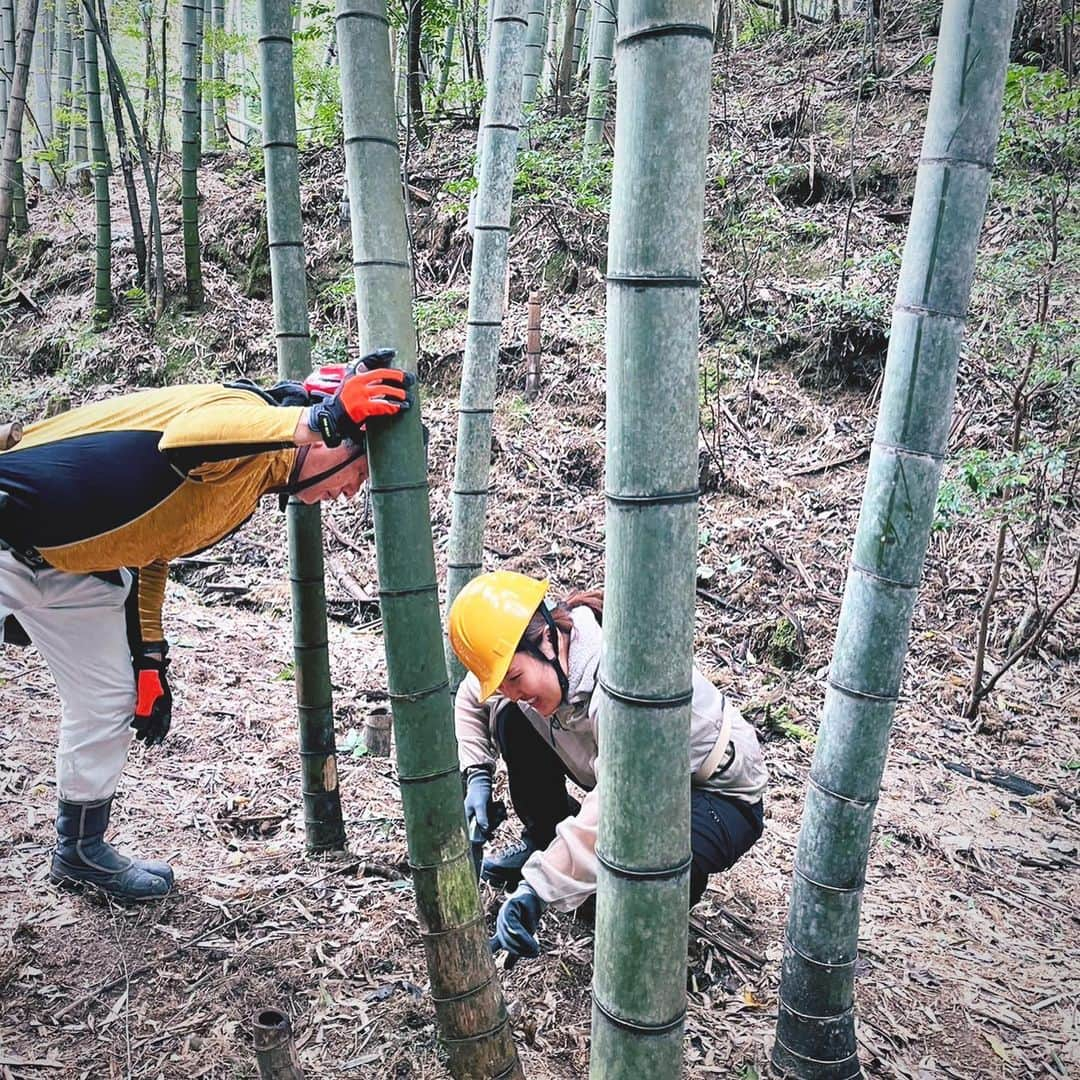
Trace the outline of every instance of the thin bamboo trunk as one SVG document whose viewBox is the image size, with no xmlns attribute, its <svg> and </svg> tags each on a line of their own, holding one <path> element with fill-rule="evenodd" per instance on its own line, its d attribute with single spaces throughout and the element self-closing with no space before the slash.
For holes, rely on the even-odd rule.
<svg viewBox="0 0 1080 1080">
<path fill-rule="evenodd" d="M 146 240 L 134 175 L 134 166 L 123 114 L 123 106 L 117 80 L 107 66 L 106 70 L 108 91 L 112 113 L 114 133 L 117 141 L 117 155 L 120 167 L 132 229 L 133 241 L 139 279 L 144 282 L 148 281 L 147 252 Z M 96 26 L 103 49 L 111 49 L 111 39 L 104 0 L 98 0 L 98 22 Z"/>
<path fill-rule="evenodd" d="M 860 1075 L 854 1027 L 854 982 L 859 940 L 859 913 L 874 812 L 878 795 L 950 426 L 958 360 L 999 127 L 1015 0 L 984 4 L 966 0 L 945 0 L 921 159 L 894 309 L 879 415 L 806 798 L 790 901 L 773 1062 L 784 1073 L 807 1080 L 841 1080 Z"/>
<path fill-rule="evenodd" d="M 94 17 L 84 0 L 83 20 L 84 34 L 84 79 L 86 87 L 89 140 L 92 165 L 96 228 L 95 261 L 94 320 L 99 323 L 107 321 L 112 312 L 111 277 L 111 216 L 109 192 L 109 178 L 111 171 L 103 124 L 97 47 L 98 37 L 94 30 Z"/>
<path fill-rule="evenodd" d="M 594 5 L 590 0 L 582 0 L 586 10 L 585 22 L 582 35 L 580 53 L 577 62 L 577 77 L 579 81 L 583 80 L 585 75 L 590 69 L 592 42 L 592 20 Z"/>
<path fill-rule="evenodd" d="M 541 79 L 541 90 L 543 94 L 550 95 L 554 93 L 557 77 L 562 5 L 562 0 L 548 0 L 546 16 L 546 41 Z"/>
<path fill-rule="evenodd" d="M 202 0 L 182 0 L 181 58 L 182 98 L 182 213 L 187 307 L 193 309 L 201 307 L 204 301 L 199 232 L 199 214 L 198 169 L 200 158 L 198 81 L 198 21 Z"/>
<path fill-rule="evenodd" d="M 56 16 L 57 20 L 56 48 L 57 60 L 57 97 L 58 111 L 56 127 L 56 137 L 58 174 L 65 177 L 68 154 L 71 109 L 73 54 L 69 7 L 68 0 L 56 0 L 57 6 Z"/>
<path fill-rule="evenodd" d="M 19 14 L 19 26 L 11 60 L 12 82 L 8 105 L 8 116 L 0 162 L 0 276 L 5 268 L 11 225 L 17 213 L 17 203 L 22 197 L 22 175 L 18 167 L 21 150 L 21 133 L 26 101 L 26 94 L 33 46 L 38 0 L 23 0 Z M 25 218 L 25 204 L 21 210 Z"/>
<path fill-rule="evenodd" d="M 224 95 L 225 81 L 225 11 L 224 0 L 212 0 L 213 42 L 213 69 L 214 143 L 217 148 L 223 150 L 228 148 L 226 121 L 226 100 Z"/>
<path fill-rule="evenodd" d="M 84 42 L 81 30 L 81 16 L 76 24 L 77 11 L 72 9 L 69 13 L 71 20 L 70 27 L 73 49 L 73 69 L 71 103 L 72 117 L 70 131 L 71 146 L 70 165 L 67 175 L 67 184 L 87 190 L 89 177 L 85 166 L 88 160 L 85 83 L 84 78 Z"/>
<path fill-rule="evenodd" d="M 406 37 L 406 73 L 408 104 L 411 132 L 420 144 L 426 144 L 428 140 L 427 122 L 424 113 L 422 87 L 421 39 L 423 7 L 422 0 L 408 0 L 407 10 L 408 14 Z"/>
<path fill-rule="evenodd" d="M 42 191 L 49 192 L 55 189 L 57 183 L 52 158 L 54 151 L 52 144 L 52 101 L 47 48 L 48 44 L 47 25 L 51 20 L 51 7 L 38 7 L 39 19 L 42 24 L 34 40 L 34 97 L 33 116 L 35 127 L 37 147 L 34 160 Z"/>
<path fill-rule="evenodd" d="M 441 112 L 446 93 L 448 88 L 450 75 L 453 67 L 453 55 L 456 25 L 456 21 L 450 21 L 446 28 L 439 74 L 435 106 L 436 112 Z"/>
<path fill-rule="evenodd" d="M 442 643 L 419 402 L 409 412 L 390 422 L 368 422 L 368 440 L 372 498 L 388 677 L 409 856 L 437 1021 L 453 1077 L 521 1077 L 509 1023 L 491 958 L 464 825 L 456 743 Z M 416 341 L 411 312 L 412 291 L 385 0 L 338 0 L 337 17 L 347 171 L 349 180 L 359 345 L 362 352 L 382 345 L 396 348 L 398 364 L 415 371 Z"/>
<path fill-rule="evenodd" d="M 581 53 L 586 21 L 589 8 L 588 0 L 577 0 L 575 8 L 575 16 L 572 61 L 572 70 L 579 78 L 581 70 Z"/>
<path fill-rule="evenodd" d="M 447 609 L 463 586 L 481 570 L 489 475 L 492 420 L 504 302 L 504 282 L 507 268 L 512 196 L 521 110 L 520 89 L 522 80 L 528 0 L 496 0 L 487 63 L 487 84 L 482 121 L 478 137 L 479 181 L 474 211 L 474 235 L 467 330 L 460 393 L 457 446 L 447 568 Z M 448 642 L 446 654 L 453 695 L 465 673 Z"/>
<path fill-rule="evenodd" d="M 617 17 L 617 0 L 592 0 L 590 71 L 588 104 L 584 140 L 584 154 L 586 161 L 599 155 L 602 150 L 605 119 L 607 111 Z"/>
<path fill-rule="evenodd" d="M 567 107 L 567 99 L 570 93 L 573 75 L 573 47 L 576 23 L 576 9 L 574 0 L 566 0 L 561 50 L 555 84 L 556 106 L 559 115 L 564 115 Z"/>
<path fill-rule="evenodd" d="M 310 370 L 311 346 L 298 165 L 291 9 L 289 0 L 258 0 L 258 47 L 262 92 L 263 143 L 273 305 L 279 376 L 284 379 L 302 380 Z M 344 849 L 345 837 L 338 785 L 326 613 L 320 506 L 306 505 L 294 496 L 288 502 L 287 518 L 297 700 L 307 850 Z"/>
<path fill-rule="evenodd" d="M 204 156 L 215 148 L 215 125 L 213 83 L 213 62 L 215 43 L 212 8 L 213 0 L 202 0 L 200 11 L 200 26 L 201 76 L 199 88 L 201 116 L 200 125 L 201 152 Z"/>
<path fill-rule="evenodd" d="M 8 103 L 12 70 L 7 64 L 5 55 L 3 66 L 3 70 L 0 74 L 0 131 L 6 132 Z M 11 0 L 4 0 L 0 5 L 0 49 L 5 48 L 9 34 L 13 36 L 13 26 L 14 12 Z"/>
<path fill-rule="evenodd" d="M 599 768 L 605 782 L 597 841 L 599 863 L 590 1077 L 597 1079 L 681 1076 L 690 855 L 689 725 L 692 688 L 698 484 L 698 326 L 712 39 L 710 0 L 679 0 L 661 8 L 648 0 L 625 0 L 619 46 L 626 73 L 618 103 L 608 262 L 608 436 L 604 645 L 600 677 L 605 693 Z"/>
</svg>

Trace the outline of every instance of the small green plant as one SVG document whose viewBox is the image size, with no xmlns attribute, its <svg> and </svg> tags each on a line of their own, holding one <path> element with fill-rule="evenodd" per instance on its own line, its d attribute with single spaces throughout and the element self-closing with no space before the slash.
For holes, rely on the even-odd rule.
<svg viewBox="0 0 1080 1080">
<path fill-rule="evenodd" d="M 433 335 L 445 330 L 450 329 L 463 323 L 467 296 L 464 292 L 457 290 L 448 290 L 428 299 L 415 300 L 414 305 L 414 317 L 417 330 L 421 335 Z"/>
<path fill-rule="evenodd" d="M 295 663 L 289 663 L 282 667 L 274 677 L 275 681 L 293 681 L 295 678 Z"/>
</svg>

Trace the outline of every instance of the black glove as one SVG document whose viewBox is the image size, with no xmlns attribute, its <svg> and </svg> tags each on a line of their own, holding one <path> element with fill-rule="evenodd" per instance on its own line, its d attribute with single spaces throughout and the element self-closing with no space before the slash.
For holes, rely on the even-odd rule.
<svg viewBox="0 0 1080 1080">
<path fill-rule="evenodd" d="M 539 954 L 539 944 L 535 936 L 541 916 L 547 905 L 529 885 L 523 882 L 514 893 L 509 896 L 498 913 L 495 934 L 490 940 L 490 947 L 493 954 L 503 949 L 509 954 L 506 967 L 510 968 L 521 958 L 536 958 Z"/>
<path fill-rule="evenodd" d="M 479 766 L 474 766 L 466 771 L 467 788 L 464 803 L 467 829 L 471 839 L 480 838 L 487 840 L 491 838 L 498 823 L 495 819 L 495 806 L 492 797 L 492 775 L 489 769 Z"/>
<path fill-rule="evenodd" d="M 378 416 L 393 416 L 410 408 L 407 389 L 416 381 L 413 376 L 403 370 L 384 366 L 396 353 L 390 349 L 381 349 L 362 358 L 354 372 L 347 374 L 333 395 L 310 406 L 307 421 L 309 428 L 319 434 L 328 447 L 337 447 L 343 439 L 359 440 L 361 430 L 368 419 Z"/>
<path fill-rule="evenodd" d="M 167 644 L 163 641 L 143 643 L 140 653 L 133 659 L 137 694 L 135 711 L 131 726 L 135 730 L 137 738 L 146 742 L 148 746 L 160 744 L 168 733 L 171 723 L 172 697 L 166 674 L 169 663 L 167 656 Z M 160 650 L 160 657 L 153 654 Z"/>
</svg>

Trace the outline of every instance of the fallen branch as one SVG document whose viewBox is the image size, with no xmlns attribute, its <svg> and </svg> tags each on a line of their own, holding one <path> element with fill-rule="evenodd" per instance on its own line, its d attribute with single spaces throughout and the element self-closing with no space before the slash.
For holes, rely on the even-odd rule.
<svg viewBox="0 0 1080 1080">
<path fill-rule="evenodd" d="M 764 958 L 740 943 L 733 937 L 721 931 L 709 930 L 700 919 L 695 916 L 691 915 L 689 919 L 689 927 L 698 937 L 722 952 L 732 957 L 758 969 L 762 968 L 765 962 Z"/>
</svg>

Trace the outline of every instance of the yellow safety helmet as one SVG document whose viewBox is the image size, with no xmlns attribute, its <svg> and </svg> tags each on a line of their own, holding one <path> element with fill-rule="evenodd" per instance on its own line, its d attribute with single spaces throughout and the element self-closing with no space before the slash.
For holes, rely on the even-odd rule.
<svg viewBox="0 0 1080 1080">
<path fill-rule="evenodd" d="M 530 621 L 546 595 L 548 582 L 510 571 L 496 571 L 478 575 L 463 587 L 451 606 L 448 621 L 449 640 L 457 657 L 480 681 L 480 700 L 485 700 L 495 692 L 504 679 L 515 652 Z"/>
</svg>

